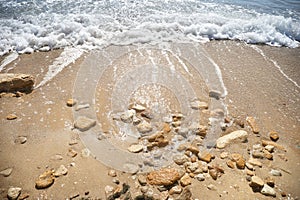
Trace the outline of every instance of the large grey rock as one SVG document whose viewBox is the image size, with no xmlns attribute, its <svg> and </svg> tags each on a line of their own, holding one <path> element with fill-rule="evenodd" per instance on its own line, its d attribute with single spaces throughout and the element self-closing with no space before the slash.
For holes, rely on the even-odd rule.
<svg viewBox="0 0 300 200">
<path fill-rule="evenodd" d="M 238 131 L 231 132 L 231 133 L 221 137 L 217 139 L 216 143 L 216 147 L 220 149 L 224 148 L 229 144 L 238 140 L 240 140 L 245 141 L 247 139 L 248 133 L 246 131 L 242 130 L 238 130 Z"/>
<path fill-rule="evenodd" d="M 25 92 L 27 93 L 32 91 L 34 83 L 34 79 L 33 76 L 26 74 L 18 74 L 6 73 L 4 74 L 0 74 L 0 93 L 3 92 L 13 92 L 11 93 L 18 92 Z"/>
<path fill-rule="evenodd" d="M 73 126 L 81 131 L 86 131 L 95 126 L 96 125 L 96 121 L 92 119 L 88 118 L 84 116 L 79 116 L 81 117 L 78 117 L 74 124 L 75 125 Z"/>
</svg>

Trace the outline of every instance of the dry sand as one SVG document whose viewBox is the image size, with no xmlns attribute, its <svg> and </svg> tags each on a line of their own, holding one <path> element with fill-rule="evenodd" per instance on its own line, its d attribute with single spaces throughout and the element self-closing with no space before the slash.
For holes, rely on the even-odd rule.
<svg viewBox="0 0 300 200">
<path fill-rule="evenodd" d="M 192 55 L 197 49 L 212 59 L 220 68 L 225 86 L 228 93 L 225 99 L 231 119 L 239 117 L 245 120 L 247 116 L 254 116 L 261 130 L 259 134 L 253 134 L 247 125 L 245 129 L 249 134 L 248 142 L 233 144 L 223 150 L 214 149 L 210 151 L 216 157 L 211 163 L 221 165 L 225 170 L 224 175 L 215 181 L 209 176 L 202 182 L 192 178 L 191 190 L 194 199 L 269 199 L 273 198 L 253 192 L 247 180 L 244 170 L 231 169 L 226 166 L 225 160 L 220 159 L 220 152 L 241 153 L 245 158 L 249 158 L 248 151 L 252 149 L 252 145 L 258 143 L 263 139 L 268 139 L 268 132 L 273 131 L 278 132 L 280 137 L 278 143 L 286 148 L 287 152 L 275 151 L 273 161 L 262 159 L 263 167 L 256 169 L 255 173 L 262 178 L 267 178 L 270 168 L 279 169 L 283 172 L 281 177 L 274 177 L 277 199 L 299 199 L 300 174 L 299 170 L 300 154 L 299 132 L 300 128 L 300 91 L 299 87 L 300 81 L 300 49 L 279 48 L 266 46 L 253 46 L 231 41 L 214 41 L 196 46 L 194 51 L 189 45 L 178 45 L 181 49 L 180 53 L 174 50 L 174 54 L 184 58 L 192 63 L 197 54 Z M 86 148 L 79 138 L 84 135 L 72 129 L 75 115 L 73 108 L 66 106 L 66 101 L 74 96 L 74 88 L 81 77 L 77 73 L 85 66 L 97 65 L 102 66 L 108 66 L 112 63 L 101 57 L 102 53 L 84 53 L 76 62 L 71 64 L 46 84 L 27 95 L 17 98 L 0 98 L 0 124 L 0 171 L 10 167 L 14 169 L 9 177 L 0 176 L 0 190 L 1 199 L 6 199 L 7 191 L 10 186 L 22 187 L 22 194 L 29 193 L 29 199 L 66 199 L 79 194 L 78 198 L 105 199 L 105 186 L 114 184 L 108 173 L 110 166 L 106 166 L 92 156 L 82 156 L 81 151 Z M 62 50 L 57 50 L 49 52 L 38 52 L 28 55 L 24 54 L 5 68 L 2 72 L 19 73 L 26 73 L 34 75 L 37 83 L 41 81 L 53 60 L 59 56 Z M 105 99 L 105 93 L 101 93 L 101 85 L 118 84 L 113 81 L 113 71 L 105 67 L 107 75 L 101 74 L 102 80 L 95 84 L 97 88 L 95 103 L 97 107 L 97 119 L 104 124 L 103 129 L 108 129 L 109 121 L 103 119 L 101 113 L 109 112 L 111 100 Z M 68 174 L 55 179 L 55 183 L 47 189 L 35 190 L 35 180 L 47 169 L 56 169 L 63 164 L 68 168 Z M 202 84 L 206 81 L 208 88 L 220 84 L 217 80 L 205 80 L 205 76 L 212 72 L 210 67 L 205 71 L 206 60 L 201 60 L 201 65 L 203 70 L 201 84 L 197 80 L 197 71 L 191 71 L 194 75 L 194 80 L 188 76 L 186 71 L 182 71 L 183 77 L 190 81 L 197 94 L 205 96 L 207 91 Z M 135 176 L 117 170 L 117 178 L 122 182 L 128 183 L 131 187 L 131 191 L 133 198 L 139 191 L 137 181 Z M 116 54 L 137 49 L 133 47 L 109 47 L 105 52 L 109 54 L 109 58 L 120 59 Z M 24 144 L 15 144 L 15 139 L 19 136 L 26 136 L 28 141 Z M 123 68 L 130 67 L 130 62 L 124 58 L 118 67 Z M 130 92 L 112 97 L 122 99 L 132 97 Z M 70 147 L 79 153 L 73 158 L 67 155 Z M 6 116 L 12 113 L 16 114 L 18 118 L 14 120 L 7 120 Z M 217 191 L 207 189 L 208 184 L 216 185 Z M 62 160 L 50 159 L 55 155 L 62 155 Z M 288 196 L 283 198 L 280 191 L 285 192 Z M 137 79 L 132 71 L 132 82 Z M 77 144 L 68 144 L 76 138 Z M 236 129 L 229 127 L 225 133 Z M 105 155 L 113 158 L 119 155 Z M 257 48 L 263 51 L 264 57 Z M 198 87 L 204 87 L 197 92 Z M 111 96 L 110 91 L 105 91 Z M 101 152 L 101 147 L 96 150 Z M 154 193 L 158 193 L 154 187 Z M 173 101 L 175 107 L 176 101 Z"/>
</svg>

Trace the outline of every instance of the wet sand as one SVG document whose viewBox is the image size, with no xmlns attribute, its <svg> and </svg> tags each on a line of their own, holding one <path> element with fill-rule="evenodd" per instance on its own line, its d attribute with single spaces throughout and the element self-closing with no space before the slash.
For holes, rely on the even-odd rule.
<svg viewBox="0 0 300 200">
<path fill-rule="evenodd" d="M 173 44 L 168 47 L 169 58 L 180 78 L 178 82 L 187 85 L 179 90 L 175 79 L 167 75 L 172 71 L 164 53 L 157 47 L 149 47 L 145 50 L 133 46 L 125 47 L 109 47 L 103 51 L 84 53 L 76 62 L 69 65 L 49 82 L 27 95 L 17 98 L 1 98 L 0 157 L 0 171 L 9 167 L 13 168 L 12 174 L 7 177 L 0 176 L 1 197 L 6 198 L 7 190 L 10 186 L 21 187 L 23 192 L 30 195 L 29 199 L 65 199 L 78 194 L 82 197 L 105 198 L 105 186 L 114 184 L 108 173 L 111 166 L 103 165 L 111 162 L 99 162 L 99 156 L 110 157 L 118 157 L 118 155 L 108 155 L 107 149 L 91 149 L 92 155 L 87 157 L 81 155 L 82 150 L 89 147 L 87 134 L 72 129 L 74 121 L 80 114 L 95 118 L 103 124 L 102 131 L 109 132 L 111 125 L 118 129 L 117 124 L 106 118 L 110 111 L 122 111 L 134 97 L 143 95 L 147 89 L 142 87 L 133 87 L 135 82 L 140 84 L 144 81 L 136 76 L 146 77 L 154 71 L 139 71 L 131 66 L 153 66 L 153 62 L 160 66 L 169 66 L 165 71 L 158 68 L 156 80 L 152 75 L 150 83 L 160 83 L 168 86 L 166 90 L 160 90 L 165 100 L 163 106 L 174 105 L 169 108 L 192 116 L 194 112 L 183 109 L 188 106 L 190 100 L 196 96 L 208 100 L 211 107 L 218 108 L 220 102 L 208 97 L 208 90 L 218 90 L 223 94 L 227 92 L 227 96 L 221 100 L 228 107 L 228 116 L 232 119 L 240 117 L 245 120 L 247 116 L 254 116 L 261 130 L 259 134 L 253 134 L 247 125 L 245 129 L 249 133 L 248 142 L 233 144 L 224 150 L 211 149 L 216 158 L 211 163 L 221 165 L 225 170 L 225 174 L 216 181 L 208 175 L 203 183 L 193 178 L 191 188 L 193 199 L 231 199 L 235 198 L 250 199 L 271 199 L 261 194 L 253 192 L 247 181 L 244 170 L 229 169 L 219 155 L 224 151 L 232 153 L 238 152 L 247 158 L 249 157 L 247 149 L 252 149 L 252 145 L 266 139 L 270 131 L 276 131 L 281 136 L 277 143 L 284 146 L 288 151 L 274 153 L 273 162 L 262 158 L 263 166 L 255 171 L 258 176 L 265 178 L 271 168 L 282 169 L 282 177 L 274 177 L 278 199 L 288 199 L 280 196 L 281 190 L 295 199 L 299 197 L 300 174 L 298 169 L 300 161 L 299 156 L 300 106 L 300 78 L 300 49 L 279 48 L 266 46 L 253 46 L 231 41 L 213 41 L 208 43 L 199 45 Z M 41 82 L 52 62 L 61 54 L 62 49 L 49 52 L 40 52 L 22 56 L 4 68 L 3 72 L 33 74 L 36 78 L 36 85 Z M 57 178 L 52 186 L 43 190 L 35 190 L 35 179 L 47 169 L 57 168 L 62 164 L 68 168 L 68 175 Z M 130 185 L 132 196 L 140 192 L 136 178 L 129 173 L 117 171 L 118 179 Z M 77 112 L 73 108 L 65 106 L 68 98 L 75 98 L 84 103 L 89 103 L 95 112 L 91 113 L 84 109 Z M 15 144 L 15 139 L 19 136 L 27 136 L 26 144 Z M 230 127 L 224 132 L 217 132 L 212 138 L 218 137 L 237 128 Z M 17 120 L 8 121 L 5 116 L 12 113 L 18 116 Z M 67 155 L 70 147 L 79 153 L 73 158 Z M 77 73 L 83 70 L 96 69 L 100 70 L 96 72 Z M 208 184 L 215 184 L 217 191 L 207 189 Z M 62 160 L 50 159 L 57 154 L 62 155 Z M 216 71 L 217 65 L 222 75 L 222 81 Z M 76 138 L 77 144 L 69 144 Z M 187 70 L 177 57 L 186 64 Z M 162 102 L 157 97 L 155 103 Z M 107 66 L 116 67 L 115 71 Z M 120 147 L 123 153 L 126 148 Z M 138 58 L 131 60 L 130 56 Z M 123 167 L 117 165 L 117 170 Z M 160 193 L 154 188 L 154 193 Z M 281 158 L 286 157 L 287 161 Z"/>
</svg>

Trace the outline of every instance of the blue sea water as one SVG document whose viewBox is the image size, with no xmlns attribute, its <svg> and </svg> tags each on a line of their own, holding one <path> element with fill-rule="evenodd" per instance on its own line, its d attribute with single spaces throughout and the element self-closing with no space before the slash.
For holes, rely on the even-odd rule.
<svg viewBox="0 0 300 200">
<path fill-rule="evenodd" d="M 87 49 L 100 48 L 111 44 L 120 45 L 147 43 L 154 44 L 166 42 L 199 42 L 220 39 L 240 40 L 248 43 L 261 44 L 294 48 L 299 46 L 300 36 L 300 0 L 294 0 L 175 0 L 85 0 L 0 0 L 0 56 L 10 51 L 16 51 L 20 53 L 29 53 L 37 50 L 44 51 L 69 46 L 76 46 Z"/>
</svg>

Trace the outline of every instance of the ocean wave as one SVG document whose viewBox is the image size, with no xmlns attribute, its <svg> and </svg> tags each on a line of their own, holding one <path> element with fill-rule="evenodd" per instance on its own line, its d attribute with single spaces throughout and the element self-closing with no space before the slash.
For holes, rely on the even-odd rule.
<svg viewBox="0 0 300 200">
<path fill-rule="evenodd" d="M 294 48 L 299 46 L 300 36 L 300 22 L 291 17 L 282 16 L 273 14 L 261 13 L 238 6 L 228 5 L 222 5 L 211 3 L 200 3 L 196 1 L 173 1 L 168 4 L 163 4 L 155 5 L 149 1 L 143 3 L 127 4 L 117 4 L 116 2 L 110 6 L 106 5 L 102 5 L 98 8 L 92 0 L 94 7 L 83 7 L 84 11 L 70 9 L 68 12 L 62 13 L 63 8 L 59 9 L 55 13 L 54 8 L 62 1 L 45 1 L 42 5 L 50 7 L 45 10 L 39 7 L 35 12 L 26 10 L 23 5 L 23 11 L 20 16 L 4 17 L 0 18 L 0 24 L 1 28 L 0 37 L 0 56 L 10 51 L 16 51 L 19 53 L 30 53 L 34 51 L 47 51 L 53 49 L 69 46 L 76 46 L 87 49 L 101 48 L 110 44 L 119 45 L 125 45 L 143 43 L 155 44 L 165 42 L 187 42 L 204 41 L 216 39 L 222 39 L 239 40 L 255 44 L 257 43 L 275 46 L 283 46 Z"/>
</svg>

